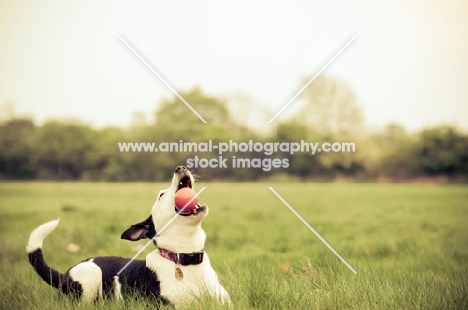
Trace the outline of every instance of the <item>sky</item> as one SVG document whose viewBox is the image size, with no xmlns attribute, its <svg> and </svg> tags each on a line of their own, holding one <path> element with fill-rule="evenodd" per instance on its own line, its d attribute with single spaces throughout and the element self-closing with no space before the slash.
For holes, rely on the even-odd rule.
<svg viewBox="0 0 468 310">
<path fill-rule="evenodd" d="M 129 126 L 133 112 L 145 112 L 150 118 L 162 98 L 173 97 L 172 92 L 118 39 L 119 34 L 175 89 L 182 90 L 198 86 L 208 93 L 217 96 L 243 98 L 253 108 L 266 111 L 267 117 L 255 120 L 260 124 L 266 123 L 303 85 L 301 81 L 312 78 L 354 35 L 355 39 L 322 73 L 340 79 L 351 86 L 364 113 L 366 124 L 372 128 L 381 128 L 390 122 L 402 124 L 410 130 L 447 123 L 468 130 L 468 1 L 397 0 L 393 1 L 340 0 L 328 1 L 67 1 L 52 0 L 36 1 L 1 0 L 0 5 L 0 108 L 0 113 L 6 113 L 5 107 L 13 103 L 15 115 L 32 115 L 38 124 L 52 118 L 73 117 L 95 126 L 119 125 Z M 296 106 L 294 101 L 276 120 L 280 121 Z"/>
</svg>

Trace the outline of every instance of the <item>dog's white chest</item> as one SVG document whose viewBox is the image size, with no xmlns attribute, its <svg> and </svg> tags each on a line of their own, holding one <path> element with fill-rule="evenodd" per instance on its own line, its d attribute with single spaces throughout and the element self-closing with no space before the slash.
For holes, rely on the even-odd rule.
<svg viewBox="0 0 468 310">
<path fill-rule="evenodd" d="M 205 252 L 203 263 L 197 265 L 181 266 L 177 266 L 172 262 L 162 257 L 155 251 L 146 256 L 147 267 L 155 272 L 160 283 L 160 290 L 161 296 L 165 297 L 172 303 L 176 305 L 185 303 L 191 301 L 194 297 L 206 295 L 212 296 L 225 302 L 229 302 L 227 293 L 219 283 L 217 276 L 210 264 L 209 259 Z M 184 277 L 179 280 L 176 276 L 176 268 L 179 267 Z M 226 301 L 225 294 L 228 298 Z"/>
</svg>

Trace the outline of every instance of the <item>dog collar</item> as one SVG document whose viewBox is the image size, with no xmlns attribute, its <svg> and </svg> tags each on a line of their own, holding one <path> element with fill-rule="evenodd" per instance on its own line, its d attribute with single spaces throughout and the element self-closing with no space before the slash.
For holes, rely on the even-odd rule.
<svg viewBox="0 0 468 310">
<path fill-rule="evenodd" d="M 204 253 L 204 249 L 199 252 L 187 253 L 175 253 L 165 249 L 161 248 L 159 248 L 159 254 L 163 257 L 179 265 L 187 266 L 188 265 L 195 265 L 199 264 L 203 262 Z"/>
</svg>

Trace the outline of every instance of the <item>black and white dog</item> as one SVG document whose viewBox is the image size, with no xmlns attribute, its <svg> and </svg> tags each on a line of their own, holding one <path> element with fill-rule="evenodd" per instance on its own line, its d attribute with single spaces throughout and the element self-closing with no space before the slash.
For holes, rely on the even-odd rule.
<svg viewBox="0 0 468 310">
<path fill-rule="evenodd" d="M 54 287 L 65 293 L 72 293 L 87 301 L 92 301 L 98 296 L 106 296 L 113 295 L 118 299 L 122 299 L 122 291 L 129 290 L 136 290 L 160 302 L 167 304 L 181 305 L 191 301 L 195 297 L 212 296 L 224 304 L 230 304 L 230 299 L 228 293 L 219 282 L 216 274 L 211 265 L 207 254 L 204 250 L 206 235 L 200 224 L 208 213 L 208 207 L 198 205 L 196 209 L 187 213 L 177 213 L 175 206 L 175 193 L 182 187 L 194 187 L 194 178 L 188 169 L 183 166 L 178 166 L 175 171 L 171 186 L 166 190 L 161 191 L 152 209 L 151 214 L 146 220 L 133 225 L 122 234 L 121 238 L 134 241 L 145 238 L 153 239 L 157 249 L 146 256 L 146 260 L 136 260 L 132 261 L 128 258 L 110 256 L 89 258 L 75 265 L 63 274 L 49 267 L 43 258 L 42 247 L 43 241 L 57 226 L 58 220 L 51 221 L 38 227 L 31 233 L 27 247 L 30 263 L 43 280 Z M 166 226 L 176 214 L 178 214 L 171 223 Z"/>
</svg>

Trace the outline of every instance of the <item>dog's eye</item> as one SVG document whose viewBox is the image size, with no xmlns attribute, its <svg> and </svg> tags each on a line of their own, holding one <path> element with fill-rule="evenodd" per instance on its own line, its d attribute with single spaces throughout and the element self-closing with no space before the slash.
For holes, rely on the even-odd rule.
<svg viewBox="0 0 468 310">
<path fill-rule="evenodd" d="M 157 200 L 160 200 L 163 195 L 164 195 L 167 190 L 168 189 L 164 190 L 161 190 L 159 191 Z"/>
</svg>

